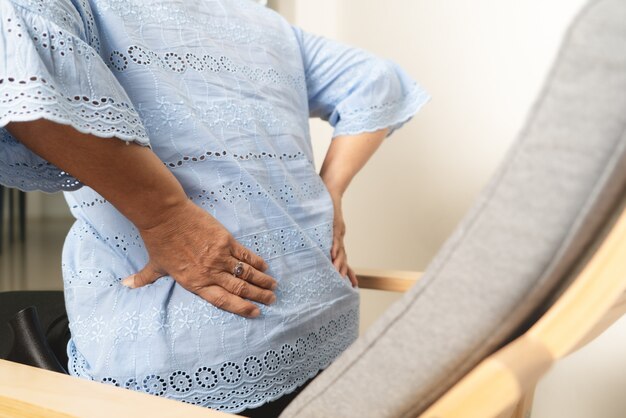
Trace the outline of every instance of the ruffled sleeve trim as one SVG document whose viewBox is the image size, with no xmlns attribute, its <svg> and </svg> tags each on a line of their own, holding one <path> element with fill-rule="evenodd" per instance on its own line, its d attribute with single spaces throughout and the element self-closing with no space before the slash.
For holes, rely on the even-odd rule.
<svg viewBox="0 0 626 418">
<path fill-rule="evenodd" d="M 389 128 L 389 135 L 398 129 L 412 118 L 424 105 L 430 101 L 431 97 L 419 84 L 415 83 L 406 95 L 396 100 L 363 108 L 353 109 L 347 112 L 342 112 L 339 120 L 335 126 L 333 137 L 348 135 L 354 135 L 367 132 L 374 132 L 382 129 Z"/>
<path fill-rule="evenodd" d="M 18 152 L 23 153 L 23 145 L 15 140 L 6 130 L 0 130 L 0 184 L 24 191 L 42 191 L 48 193 L 52 193 L 60 191 L 73 191 L 82 187 L 82 183 L 67 173 L 48 162 L 31 154 L 29 159 L 24 159 L 10 163 L 6 157 Z"/>
<path fill-rule="evenodd" d="M 0 89 L 3 93 L 0 99 L 0 128 L 11 122 L 17 122 L 30 121 L 42 118 L 58 123 L 69 125 L 80 132 L 106 138 L 115 137 L 125 141 L 131 141 L 144 146 L 149 146 L 149 140 L 138 114 L 130 104 L 123 102 L 119 102 L 109 97 L 66 96 L 57 91 L 54 85 L 50 84 L 44 78 L 34 76 L 21 80 L 12 78 L 0 79 Z"/>
<path fill-rule="evenodd" d="M 98 40 L 88 2 L 80 2 L 80 12 L 71 0 L 49 0 L 45 2 L 17 1 L 0 1 L 0 183 L 26 191 L 39 190 L 49 192 L 75 190 L 83 186 L 78 180 L 32 152 L 14 138 L 5 128 L 9 122 L 24 122 L 43 119 L 70 126 L 80 132 L 104 138 L 113 138 L 149 147 L 149 140 L 141 120 L 125 91 L 103 61 L 97 50 Z"/>
</svg>

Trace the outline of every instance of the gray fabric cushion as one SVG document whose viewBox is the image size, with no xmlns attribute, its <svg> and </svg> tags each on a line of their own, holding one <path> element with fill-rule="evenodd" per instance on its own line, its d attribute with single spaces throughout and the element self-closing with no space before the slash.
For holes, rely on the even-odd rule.
<svg viewBox="0 0 626 418">
<path fill-rule="evenodd" d="M 421 281 L 396 303 L 334 363 L 309 385 L 284 412 L 280 417 L 415 417 L 480 361 L 508 340 L 567 279 L 622 197 L 626 180 L 626 0 L 600 0 L 589 3 L 570 29 L 551 74 L 523 132 L 492 181 L 428 268 Z"/>
</svg>

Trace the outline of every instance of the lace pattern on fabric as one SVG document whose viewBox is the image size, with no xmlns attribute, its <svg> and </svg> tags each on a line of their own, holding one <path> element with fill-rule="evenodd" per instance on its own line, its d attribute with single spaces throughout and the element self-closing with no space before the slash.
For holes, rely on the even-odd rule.
<svg viewBox="0 0 626 418">
<path fill-rule="evenodd" d="M 110 11 L 121 17 L 145 24 L 172 25 L 176 27 L 189 27 L 196 30 L 200 30 L 213 40 L 217 42 L 227 41 L 243 45 L 255 44 L 260 45 L 269 45 L 284 52 L 292 52 L 296 50 L 294 44 L 273 32 L 269 31 L 262 25 L 255 25 L 253 20 L 242 21 L 235 16 L 221 16 L 190 13 L 189 7 L 182 7 L 176 4 L 159 2 L 153 2 L 147 5 L 145 0 L 96 0 L 97 9 L 101 12 Z M 248 0 L 238 1 L 237 7 L 244 9 L 253 9 L 254 14 L 261 13 L 268 19 L 276 19 L 275 12 L 259 6 Z"/>
<path fill-rule="evenodd" d="M 314 227 L 303 229 L 297 226 L 291 227 L 278 228 L 274 230 L 258 233 L 236 238 L 241 244 L 251 249 L 258 255 L 265 260 L 269 260 L 289 254 L 294 252 L 312 248 L 316 246 L 322 249 L 326 249 L 330 247 L 330 240 L 327 238 L 332 236 L 332 222 L 328 222 Z"/>
<path fill-rule="evenodd" d="M 84 133 L 93 134 L 103 137 L 116 137 L 124 140 L 137 142 L 143 145 L 148 145 L 149 141 L 142 124 L 137 113 L 130 104 L 123 102 L 117 102 L 114 98 L 108 97 L 66 96 L 44 78 L 33 76 L 22 79 L 11 77 L 4 79 L 0 79 L 0 87 L 4 93 L 0 100 L 0 125 L 5 125 L 10 121 L 32 120 L 42 117 L 58 123 L 67 124 Z"/>
<path fill-rule="evenodd" d="M 76 23 L 79 19 L 77 12 L 73 5 L 71 3 L 60 1 L 36 0 L 12 0 L 12 3 L 27 10 L 28 12 L 35 13 L 42 16 L 46 16 L 61 28 L 69 32 L 71 32 L 77 29 Z M 21 25 L 18 21 L 17 27 L 21 27 Z M 11 23 L 11 19 L 8 19 L 7 23 Z"/>
<path fill-rule="evenodd" d="M 254 68 L 244 64 L 236 64 L 229 58 L 225 56 L 214 56 L 209 54 L 199 55 L 190 52 L 184 53 L 179 53 L 171 51 L 160 54 L 139 45 L 131 45 L 124 51 L 114 50 L 110 53 L 108 66 L 113 70 L 120 72 L 126 71 L 131 64 L 143 66 L 155 65 L 159 68 L 178 73 L 183 73 L 189 70 L 200 72 L 211 72 L 215 73 L 224 72 L 243 75 L 253 82 L 258 83 L 266 83 L 285 84 L 300 90 L 306 89 L 306 83 L 304 75 L 292 75 L 273 68 L 264 69 L 259 67 Z"/>
<path fill-rule="evenodd" d="M 407 95 L 400 99 L 364 108 L 352 109 L 346 112 L 341 112 L 340 119 L 336 125 L 334 130 L 333 137 L 344 135 L 352 135 L 364 132 L 372 132 L 386 128 L 390 128 L 389 135 L 395 130 L 399 128 L 411 118 L 424 105 L 429 101 L 430 97 L 428 93 L 418 85 L 414 85 Z"/>
<path fill-rule="evenodd" d="M 11 65 L 0 77 L 0 127 L 12 122 L 30 121 L 42 118 L 61 124 L 69 125 L 81 132 L 107 138 L 115 137 L 127 141 L 133 141 L 141 145 L 149 145 L 149 140 L 138 114 L 124 93 L 99 57 L 97 50 L 100 46 L 93 16 L 85 0 L 81 0 L 76 4 L 66 1 L 20 0 L 3 17 L 2 25 L 10 54 L 33 54 L 37 59 L 27 63 L 15 58 L 16 65 L 25 67 L 23 71 L 11 73 Z M 51 192 L 62 190 L 71 191 L 81 187 L 81 182 L 35 155 L 21 144 L 4 129 L 0 129 L 0 136 L 3 146 L 0 152 L 0 180 L 3 184 L 27 191 L 40 190 Z M 91 87 L 91 94 L 87 95 L 78 87 L 84 81 Z M 82 14 L 77 13 L 77 7 L 82 9 Z M 88 42 L 82 40 L 79 35 L 85 37 Z"/>
<path fill-rule="evenodd" d="M 4 158 L 2 154 L 17 154 L 12 151 L 13 148 L 18 148 L 24 153 L 29 152 L 5 130 L 0 129 L 0 184 L 6 185 L 17 188 L 24 191 L 40 190 L 51 193 L 60 190 L 72 191 L 79 188 L 83 185 L 72 176 L 46 161 L 30 153 L 31 158 L 20 161 L 14 161 L 10 158 Z"/>
<path fill-rule="evenodd" d="M 325 368 L 337 357 L 357 338 L 358 320 L 358 309 L 353 308 L 342 313 L 322 326 L 317 331 L 275 347 L 270 347 L 261 355 L 251 355 L 236 361 L 228 361 L 220 364 L 200 365 L 192 370 L 178 370 L 135 377 L 119 377 L 115 376 L 100 378 L 101 382 L 116 386 L 174 399 L 223 411 L 236 413 L 248 408 L 257 407 L 291 392 Z M 76 376 L 92 379 L 87 370 L 85 360 L 76 349 L 75 345 L 71 342 L 68 348 L 71 373 Z M 132 328 L 128 332 L 135 332 Z"/>
<path fill-rule="evenodd" d="M 270 104 L 259 101 L 251 101 L 251 103 L 237 103 L 209 102 L 205 101 L 191 104 L 180 101 L 166 100 L 160 96 L 152 106 L 146 106 L 141 103 L 137 104 L 137 110 L 149 135 L 154 136 L 188 125 L 195 125 L 199 123 L 205 127 L 214 131 L 235 129 L 253 132 L 257 129 L 262 129 L 269 134 L 279 134 L 289 130 L 296 132 L 298 128 L 292 121 L 292 116 Z M 205 156 L 199 155 L 195 156 L 201 161 L 210 156 L 219 157 L 226 154 L 221 150 L 207 150 Z M 235 158 L 244 159 L 254 158 L 252 152 L 248 155 L 234 155 Z M 172 161 L 168 161 L 168 166 L 173 168 Z"/>
<path fill-rule="evenodd" d="M 329 253 L 332 243 L 332 234 L 333 226 L 332 222 L 326 222 L 307 228 L 302 228 L 298 226 L 288 226 L 236 237 L 237 241 L 248 248 L 267 261 L 300 251 L 318 248 L 325 253 Z M 94 236 L 99 240 L 104 242 L 115 251 L 125 254 L 134 249 L 144 249 L 143 242 L 138 232 L 133 229 L 131 233 L 112 232 L 110 236 L 102 236 L 91 224 L 79 222 L 73 225 L 69 233 L 79 239 L 88 236 Z M 99 270 L 83 269 L 78 271 L 74 271 L 63 264 L 63 270 L 65 281 L 65 288 L 69 289 L 76 286 L 103 287 L 110 287 L 116 284 L 122 278 L 108 277 Z M 322 290 L 328 287 L 328 293 L 335 288 L 329 284 L 337 282 L 329 279 L 337 274 L 334 268 L 324 268 L 318 270 L 313 274 L 304 274 L 298 279 L 297 286 L 301 288 L 310 288 L 316 295 L 323 294 Z M 89 208 L 97 204 L 104 204 L 109 203 L 103 199 L 97 198 L 83 205 Z M 296 300 L 298 304 L 305 300 Z"/>
</svg>

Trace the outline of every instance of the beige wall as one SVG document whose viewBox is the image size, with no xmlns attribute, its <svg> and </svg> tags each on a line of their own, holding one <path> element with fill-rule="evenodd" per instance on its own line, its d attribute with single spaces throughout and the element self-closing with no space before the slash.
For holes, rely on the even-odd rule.
<svg viewBox="0 0 626 418">
<path fill-rule="evenodd" d="M 409 269 L 422 269 L 453 228 L 499 162 L 517 133 L 548 69 L 566 24 L 582 2 L 567 0 L 546 2 L 537 0 L 521 2 L 496 0 L 486 1 L 449 0 L 444 2 L 402 0 L 386 1 L 362 0 L 285 0 L 295 5 L 294 21 L 304 29 L 362 47 L 399 63 L 432 94 L 433 100 L 406 126 L 391 137 L 351 186 L 345 202 L 349 229 L 348 243 L 353 262 L 369 267 L 395 267 Z M 312 131 L 318 165 L 323 157 L 331 131 L 325 124 L 314 122 Z"/>
<path fill-rule="evenodd" d="M 346 243 L 351 264 L 362 267 L 422 270 L 455 226 L 501 160 L 519 130 L 549 68 L 566 27 L 582 4 L 584 0 L 457 0 L 437 1 L 415 0 L 277 0 L 272 3 L 291 21 L 309 31 L 362 47 L 399 63 L 432 94 L 433 99 L 415 119 L 392 137 L 354 181 L 345 199 L 345 213 L 348 229 Z M 626 318 L 590 346 L 562 362 L 545 377 L 537 392 L 533 418 L 621 418 L 626 416 L 626 354 Z M 363 328 L 367 327 L 397 296 L 392 294 L 380 295 L 363 291 Z M 318 168 L 321 163 L 332 131 L 323 123 L 313 121 L 312 130 Z"/>
</svg>

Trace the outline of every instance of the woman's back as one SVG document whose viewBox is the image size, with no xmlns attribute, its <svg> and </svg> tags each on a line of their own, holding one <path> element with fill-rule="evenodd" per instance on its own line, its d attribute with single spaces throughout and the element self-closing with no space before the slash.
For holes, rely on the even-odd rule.
<svg viewBox="0 0 626 418">
<path fill-rule="evenodd" d="M 357 337 L 358 295 L 347 279 L 343 279 L 330 262 L 333 205 L 313 164 L 307 129 L 308 119 L 306 89 L 299 47 L 292 30 L 271 12 L 256 6 L 242 9 L 229 3 L 188 2 L 156 9 L 126 2 L 98 3 L 101 54 L 111 58 L 110 67 L 139 111 L 154 150 L 181 183 L 190 199 L 221 221 L 241 243 L 263 257 L 270 267 L 267 273 L 278 280 L 277 302 L 268 306 L 260 304 L 262 315 L 250 320 L 218 309 L 165 277 L 145 288 L 127 289 L 118 280 L 139 270 L 149 260 L 136 228 L 88 187 L 66 195 L 77 221 L 67 240 L 64 253 L 65 290 L 72 332 L 70 369 L 75 374 L 235 412 L 259 400 L 278 397 L 296 388 L 327 365 Z M 135 10 L 132 21 L 125 10 Z"/>
<path fill-rule="evenodd" d="M 274 13 L 247 0 L 198 2 L 103 0 L 73 2 L 78 14 L 70 13 L 70 0 L 56 0 L 43 6 L 38 2 L 18 2 L 16 18 L 24 23 L 19 29 L 32 39 L 42 59 L 55 58 L 50 64 L 58 74 L 68 65 L 90 75 L 64 91 L 76 91 L 80 117 L 98 132 L 128 132 L 126 139 L 140 142 L 143 128 L 155 153 L 178 179 L 190 200 L 220 221 L 240 242 L 268 262 L 268 274 L 278 281 L 275 304 L 261 305 L 259 318 L 245 318 L 220 310 L 166 277 L 139 289 L 129 289 L 120 284 L 121 279 L 140 270 L 149 259 L 137 228 L 104 199 L 87 186 L 65 194 L 76 220 L 62 252 L 65 292 L 72 337 L 69 348 L 71 374 L 233 412 L 254 407 L 292 391 L 325 367 L 356 338 L 358 327 L 358 292 L 332 265 L 333 203 L 315 168 L 308 129 L 308 116 L 320 116 L 331 121 L 340 135 L 402 125 L 425 100 L 425 93 L 389 63 L 296 30 Z M 102 110 L 106 81 L 91 66 L 102 58 L 129 98 L 140 119 L 140 126 Z M 66 20 L 75 19 L 76 34 Z"/>
</svg>

